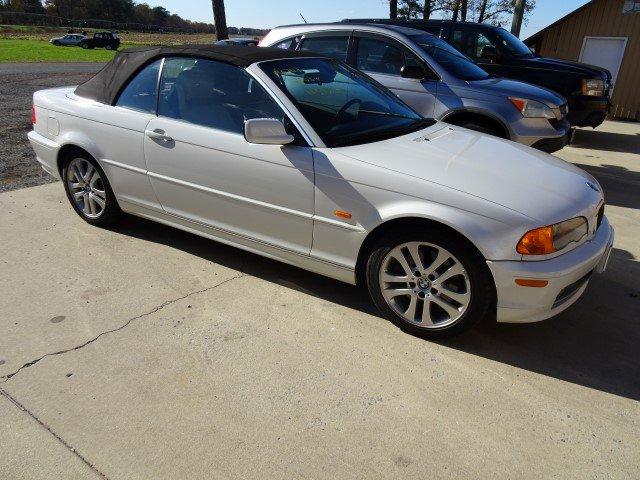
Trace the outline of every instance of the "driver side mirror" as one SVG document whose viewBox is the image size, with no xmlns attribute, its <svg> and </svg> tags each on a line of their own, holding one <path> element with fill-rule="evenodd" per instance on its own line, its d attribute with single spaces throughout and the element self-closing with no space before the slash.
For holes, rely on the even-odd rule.
<svg viewBox="0 0 640 480">
<path fill-rule="evenodd" d="M 400 72 L 402 78 L 421 80 L 425 79 L 428 76 L 424 68 L 420 66 L 410 65 L 406 65 L 401 68 Z"/>
<path fill-rule="evenodd" d="M 244 122 L 244 136 L 247 142 L 256 144 L 279 145 L 285 145 L 294 141 L 295 137 L 287 133 L 284 124 L 279 120 L 271 118 L 256 118 L 247 120 Z"/>
</svg>

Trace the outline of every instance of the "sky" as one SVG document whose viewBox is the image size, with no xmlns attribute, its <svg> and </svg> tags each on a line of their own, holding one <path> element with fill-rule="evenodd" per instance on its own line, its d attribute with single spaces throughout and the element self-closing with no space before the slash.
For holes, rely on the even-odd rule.
<svg viewBox="0 0 640 480">
<path fill-rule="evenodd" d="M 350 17 L 361 18 L 388 16 L 388 0 L 322 0 L 318 1 L 284 0 L 225 0 L 225 6 L 228 26 L 268 28 L 291 23 L 301 23 L 300 12 L 308 22 L 328 22 Z M 537 0 L 537 5 L 527 25 L 523 25 L 521 36 L 524 39 L 587 2 L 589 0 Z M 138 0 L 154 6 L 160 5 L 184 18 L 213 23 L 211 0 Z"/>
</svg>

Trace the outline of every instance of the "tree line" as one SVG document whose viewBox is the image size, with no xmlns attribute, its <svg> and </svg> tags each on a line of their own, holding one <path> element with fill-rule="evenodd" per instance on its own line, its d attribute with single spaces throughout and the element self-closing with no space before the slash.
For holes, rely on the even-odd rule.
<svg viewBox="0 0 640 480">
<path fill-rule="evenodd" d="M 511 16 L 516 12 L 519 3 L 524 4 L 524 17 L 525 21 L 535 7 L 535 0 L 529 0 L 525 2 L 519 2 L 515 0 L 390 0 L 390 18 L 428 19 L 435 15 L 441 18 L 449 18 L 455 21 L 471 21 L 481 23 L 485 22 L 500 25 L 510 21 Z"/>
<path fill-rule="evenodd" d="M 215 26 L 209 23 L 191 21 L 172 13 L 162 6 L 152 7 L 145 3 L 138 3 L 132 0 L 0 0 L 0 15 L 3 19 L 3 23 L 10 23 L 41 24 L 78 27 L 92 27 L 105 28 L 112 25 L 114 29 L 150 30 L 157 31 L 180 31 L 200 33 L 216 33 Z M 228 34 L 257 35 L 265 35 L 265 30 L 242 27 L 228 27 Z M 11 11 L 11 15 L 6 14 Z"/>
</svg>

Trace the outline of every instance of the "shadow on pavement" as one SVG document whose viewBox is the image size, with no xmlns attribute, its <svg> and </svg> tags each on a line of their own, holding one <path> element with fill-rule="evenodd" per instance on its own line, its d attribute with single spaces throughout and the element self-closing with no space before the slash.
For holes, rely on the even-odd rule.
<svg viewBox="0 0 640 480">
<path fill-rule="evenodd" d="M 607 270 L 604 275 L 594 275 L 583 297 L 566 311 L 554 318 L 543 322 L 531 324 L 498 324 L 486 322 L 464 336 L 443 342 L 447 346 L 530 371 L 635 400 L 640 400 L 640 263 L 628 252 L 615 248 Z"/>
<path fill-rule="evenodd" d="M 633 399 L 640 400 L 640 274 L 640 264 L 630 253 L 615 248 L 606 274 L 594 276 L 583 298 L 575 305 L 554 319 L 536 324 L 508 325 L 485 321 L 466 334 L 439 343 L 448 347 L 551 377 Z M 259 278 L 338 304 L 373 315 L 378 315 L 363 290 L 321 276 L 160 224 L 132 217 L 128 217 L 113 230 L 119 233 L 169 246 Z"/>
<path fill-rule="evenodd" d="M 571 143 L 571 147 L 585 149 L 589 149 L 613 152 L 631 153 L 640 154 L 640 134 L 626 134 L 587 129 L 576 129 Z"/>
<path fill-rule="evenodd" d="M 621 166 L 611 165 L 601 165 L 597 166 L 574 163 L 577 166 L 585 170 L 596 178 L 601 185 L 604 191 L 606 204 L 636 209 L 640 209 L 640 172 L 634 171 Z"/>
</svg>

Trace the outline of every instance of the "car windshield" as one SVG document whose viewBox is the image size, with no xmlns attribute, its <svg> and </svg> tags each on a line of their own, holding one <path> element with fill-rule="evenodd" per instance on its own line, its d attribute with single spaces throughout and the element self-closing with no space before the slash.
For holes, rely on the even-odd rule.
<svg viewBox="0 0 640 480">
<path fill-rule="evenodd" d="M 529 58 L 534 56 L 530 49 L 517 37 L 501 27 L 495 30 L 495 34 L 500 44 L 514 56 L 525 58 Z"/>
<path fill-rule="evenodd" d="M 442 40 L 432 35 L 413 35 L 409 38 L 419 45 L 423 50 L 429 56 L 449 73 L 457 78 L 468 81 L 484 79 L 489 77 L 489 74 L 470 59 Z"/>
<path fill-rule="evenodd" d="M 319 58 L 300 58 L 265 62 L 260 64 L 261 69 L 277 84 L 296 106 L 322 139 L 327 146 L 334 147 L 361 144 L 386 139 L 413 132 L 431 125 L 436 121 L 424 119 L 390 92 L 373 80 L 338 61 Z"/>
</svg>

